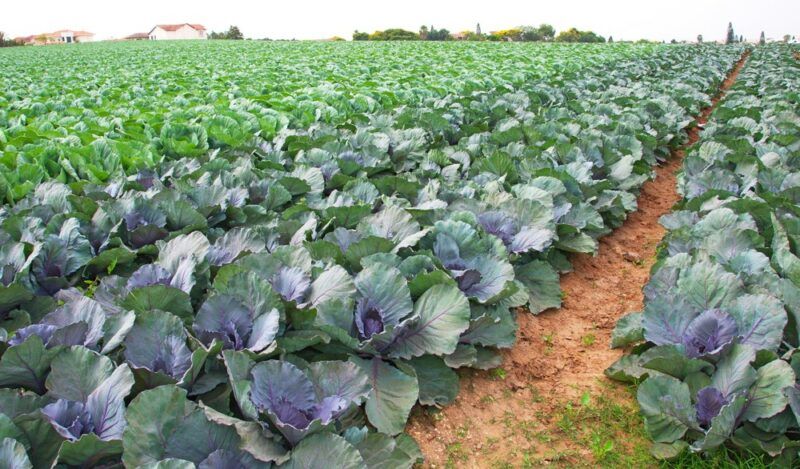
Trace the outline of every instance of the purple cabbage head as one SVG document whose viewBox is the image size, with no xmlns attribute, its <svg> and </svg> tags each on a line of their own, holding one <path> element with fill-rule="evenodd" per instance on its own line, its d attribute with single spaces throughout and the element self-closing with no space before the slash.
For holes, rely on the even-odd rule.
<svg viewBox="0 0 800 469">
<path fill-rule="evenodd" d="M 444 234 L 440 234 L 437 238 L 434 244 L 434 252 L 441 261 L 444 267 L 448 269 L 458 285 L 460 290 L 468 294 L 477 285 L 481 282 L 482 278 L 481 272 L 467 261 L 461 257 L 458 245 L 454 239 L 448 235 Z"/>
<path fill-rule="evenodd" d="M 344 413 L 350 406 L 360 404 L 370 390 L 367 375 L 352 362 L 320 362 L 312 363 L 306 372 L 291 363 L 277 360 L 269 360 L 255 365 L 251 371 L 250 400 L 260 413 L 265 414 L 269 420 L 293 446 L 307 435 L 329 424 Z"/>
<path fill-rule="evenodd" d="M 354 318 L 355 334 L 359 340 L 364 341 L 395 327 L 414 310 L 410 292 L 405 277 L 397 268 L 382 264 L 374 264 L 361 271 L 355 280 L 355 285 L 359 295 L 356 305 Z"/>
<path fill-rule="evenodd" d="M 205 345 L 210 346 L 215 339 L 221 341 L 224 349 L 230 349 L 239 350 L 246 349 L 259 353 L 272 343 L 278 331 L 279 325 L 279 314 L 277 310 L 273 310 L 254 319 L 252 312 L 240 301 L 230 295 L 215 295 L 208 299 L 201 307 L 196 317 L 193 327 L 196 335 Z"/>
<path fill-rule="evenodd" d="M 58 399 L 57 401 L 44 407 L 41 411 L 50 422 L 54 429 L 63 437 L 71 441 L 78 440 L 83 434 L 93 433 L 94 429 L 94 424 L 92 420 L 92 416 L 85 404 L 81 402 L 70 401 L 63 399 Z"/>
<path fill-rule="evenodd" d="M 35 324 L 19 329 L 8 341 L 9 346 L 19 345 L 32 336 L 38 336 L 42 341 L 47 349 L 57 346 L 62 346 L 85 345 L 87 341 L 88 326 L 85 322 L 81 321 L 63 327 L 47 324 Z"/>
<path fill-rule="evenodd" d="M 133 326 L 124 341 L 125 349 L 124 354 L 126 361 L 136 368 L 146 370 L 153 373 L 161 373 L 174 379 L 180 381 L 191 365 L 192 352 L 186 344 L 188 338 L 183 326 L 182 321 L 173 315 L 162 311 L 154 310 L 139 313 Z"/>
<path fill-rule="evenodd" d="M 369 298 L 361 298 L 356 305 L 356 312 L 354 320 L 358 331 L 359 339 L 366 340 L 377 334 L 383 332 L 385 327 L 382 315 L 378 304 Z"/>
<path fill-rule="evenodd" d="M 131 290 L 144 287 L 158 285 L 170 286 L 173 275 L 168 271 L 162 267 L 156 264 L 148 264 L 141 267 L 131 275 L 127 283 L 127 288 Z"/>
<path fill-rule="evenodd" d="M 685 347 L 687 356 L 694 358 L 717 354 L 727 346 L 731 345 L 738 336 L 738 328 L 734 319 L 727 313 L 718 309 L 712 309 L 703 312 L 692 321 L 682 335 L 682 342 Z"/>
<path fill-rule="evenodd" d="M 350 151 L 343 151 L 339 156 L 339 160 L 345 162 L 351 162 L 356 164 L 359 166 L 364 166 L 366 163 L 365 157 L 361 154 Z"/>
<path fill-rule="evenodd" d="M 321 171 L 325 180 L 328 181 L 335 175 L 340 171 L 339 167 L 337 163 L 333 161 L 329 161 L 321 165 L 320 168 Z"/>
<path fill-rule="evenodd" d="M 306 272 L 299 268 L 282 266 L 279 270 L 270 280 L 270 283 L 276 292 L 280 294 L 283 299 L 287 301 L 293 301 L 299 304 L 303 302 L 310 290 L 311 284 L 311 278 Z"/>
<path fill-rule="evenodd" d="M 167 375 L 177 380 L 181 378 L 191 366 L 191 352 L 185 343 L 185 339 L 178 336 L 172 335 L 166 337 L 163 342 L 163 346 L 158 347 L 154 356 L 149 362 L 145 361 L 138 361 L 134 355 L 126 353 L 126 357 L 132 365 L 147 369 L 154 372 L 159 372 Z"/>
<path fill-rule="evenodd" d="M 131 210 L 124 214 L 123 217 L 127 231 L 127 238 L 130 246 L 137 249 L 143 246 L 155 243 L 157 241 L 163 239 L 168 236 L 168 231 L 164 228 L 166 225 L 166 215 L 155 207 L 149 200 L 143 199 L 136 199 Z"/>
<path fill-rule="evenodd" d="M 76 218 L 69 218 L 62 223 L 59 233 L 47 235 L 38 252 L 33 259 L 30 265 L 30 272 L 35 280 L 37 294 L 53 295 L 59 291 L 70 286 L 69 278 L 88 263 L 94 256 L 91 243 L 81 230 L 80 223 Z"/>
<path fill-rule="evenodd" d="M 501 239 L 506 246 L 511 244 L 515 235 L 519 230 L 516 221 L 511 217 L 500 211 L 490 211 L 482 213 L 478 217 L 478 221 L 487 233 L 491 234 Z"/>
<path fill-rule="evenodd" d="M 103 327 L 106 317 L 100 304 L 88 298 L 81 297 L 75 300 L 71 300 L 47 315 L 38 323 L 21 328 L 9 339 L 8 344 L 12 346 L 21 344 L 31 336 L 39 336 L 46 347 L 79 345 L 93 349 L 103 337 Z"/>
<path fill-rule="evenodd" d="M 343 253 L 346 253 L 351 245 L 359 241 L 363 238 L 363 234 L 356 230 L 349 230 L 345 228 L 339 227 L 332 232 L 326 235 L 325 239 L 328 241 L 334 242 L 340 249 Z"/>
<path fill-rule="evenodd" d="M 713 387 L 706 387 L 697 392 L 696 412 L 698 421 L 703 428 L 708 428 L 711 424 L 712 419 L 718 415 L 722 407 L 729 403 L 720 391 Z"/>
<path fill-rule="evenodd" d="M 55 236 L 51 236 L 42 246 L 40 253 L 33 261 L 31 265 L 31 272 L 44 293 L 49 295 L 53 295 L 69 285 L 65 277 L 71 274 L 69 267 L 70 262 L 69 255 L 69 248 L 66 242 Z"/>
<path fill-rule="evenodd" d="M 121 365 L 112 371 L 108 368 L 113 366 L 110 359 L 80 347 L 72 347 L 61 354 L 53 362 L 53 367 L 62 367 L 60 372 L 54 372 L 48 380 L 49 394 L 58 399 L 42 408 L 41 412 L 59 434 L 70 441 L 78 440 L 83 435 L 92 433 L 104 441 L 121 439 L 126 424 L 125 415 L 125 399 L 129 394 L 134 382 L 133 376 L 127 365 Z"/>
<path fill-rule="evenodd" d="M 149 189 L 153 187 L 157 181 L 160 181 L 159 177 L 157 173 L 149 169 L 145 169 L 138 172 L 135 177 L 135 182 L 141 185 L 146 189 Z"/>
<path fill-rule="evenodd" d="M 542 251 L 551 244 L 554 233 L 551 229 L 539 228 L 532 226 L 520 226 L 520 223 L 512 217 L 500 211 L 490 211 L 482 213 L 478 217 L 478 221 L 486 232 L 499 238 L 510 252 L 515 253 L 523 253 L 529 251 Z"/>
</svg>

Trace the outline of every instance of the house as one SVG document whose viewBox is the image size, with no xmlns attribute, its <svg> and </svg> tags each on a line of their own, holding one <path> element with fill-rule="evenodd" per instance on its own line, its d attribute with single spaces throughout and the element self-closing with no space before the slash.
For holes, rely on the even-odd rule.
<svg viewBox="0 0 800 469">
<path fill-rule="evenodd" d="M 180 24 L 156 25 L 148 34 L 149 40 L 173 40 L 196 39 L 207 39 L 206 29 L 203 25 L 184 23 Z"/>
<path fill-rule="evenodd" d="M 95 37 L 94 33 L 84 31 L 64 30 L 60 30 L 50 34 L 50 37 L 53 37 L 57 43 L 64 43 L 66 44 L 84 42 L 93 42 Z"/>
<path fill-rule="evenodd" d="M 94 41 L 95 36 L 92 32 L 65 29 L 49 33 L 45 33 L 15 38 L 20 42 L 26 45 L 39 45 L 62 44 L 68 44 L 90 42 Z"/>
</svg>

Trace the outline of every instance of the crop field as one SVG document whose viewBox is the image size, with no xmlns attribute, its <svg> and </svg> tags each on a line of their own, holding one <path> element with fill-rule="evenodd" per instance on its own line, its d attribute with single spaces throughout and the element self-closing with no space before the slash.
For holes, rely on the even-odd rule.
<svg viewBox="0 0 800 469">
<path fill-rule="evenodd" d="M 566 298 L 559 281 L 581 259 L 598 254 L 601 240 L 622 227 L 657 168 L 686 152 L 677 181 L 680 202 L 660 220 L 667 232 L 656 253 L 641 312 L 626 311 L 601 347 L 625 348 L 605 373 L 611 378 L 638 386 L 638 402 L 653 456 L 647 463 L 725 448 L 797 465 L 800 435 L 800 256 L 800 67 L 796 46 L 615 44 L 227 42 L 146 42 L 0 49 L 0 464 L 11 467 L 288 468 L 385 468 L 438 462 L 415 423 L 414 438 L 406 431 L 413 408 L 455 408 L 466 370 L 506 370 L 524 319 L 558 314 Z M 704 126 L 694 119 L 711 111 Z M 547 363 L 546 353 L 529 359 Z"/>
</svg>

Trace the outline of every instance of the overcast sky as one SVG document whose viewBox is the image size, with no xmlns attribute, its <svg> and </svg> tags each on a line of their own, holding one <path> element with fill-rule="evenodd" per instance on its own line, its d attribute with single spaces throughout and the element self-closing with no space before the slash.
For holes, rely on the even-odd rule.
<svg viewBox="0 0 800 469">
<path fill-rule="evenodd" d="M 355 29 L 370 32 L 391 27 L 400 27 L 416 31 L 423 24 L 446 28 L 453 32 L 475 28 L 479 21 L 484 32 L 528 24 L 551 23 L 558 31 L 574 26 L 618 39 L 693 40 L 701 33 L 708 40 L 723 39 L 728 21 L 733 21 L 736 33 L 753 40 L 764 30 L 768 37 L 779 38 L 788 33 L 800 37 L 800 0 L 460 0 L 277 0 L 137 0 L 124 2 L 112 0 L 48 0 L 22 1 L 6 0 L 0 11 L 0 29 L 10 36 L 29 35 L 61 29 L 81 29 L 94 32 L 98 39 L 121 37 L 137 32 L 147 32 L 156 24 L 189 22 L 202 24 L 211 30 L 222 30 L 235 23 L 248 38 L 320 39 L 338 35 L 349 39 Z"/>
</svg>

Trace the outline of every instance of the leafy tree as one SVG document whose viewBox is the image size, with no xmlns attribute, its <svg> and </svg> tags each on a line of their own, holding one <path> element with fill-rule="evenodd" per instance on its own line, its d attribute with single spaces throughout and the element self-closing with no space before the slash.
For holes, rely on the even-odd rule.
<svg viewBox="0 0 800 469">
<path fill-rule="evenodd" d="M 557 42 L 590 43 L 596 43 L 605 42 L 604 38 L 591 31 L 580 31 L 573 27 L 568 30 L 560 32 L 555 39 Z"/>
<path fill-rule="evenodd" d="M 766 41 L 765 34 L 763 30 L 760 35 L 759 44 L 761 45 L 765 45 Z"/>
<path fill-rule="evenodd" d="M 234 25 L 231 25 L 227 33 L 227 39 L 236 40 L 243 40 L 244 38 L 243 34 L 242 33 L 238 27 Z"/>
<path fill-rule="evenodd" d="M 579 43 L 580 42 L 585 43 L 604 43 L 607 41 L 603 37 L 591 31 L 582 31 Z"/>
<path fill-rule="evenodd" d="M 393 28 L 383 31 L 376 31 L 368 36 L 370 41 L 396 41 L 419 40 L 420 38 L 419 34 L 409 31 L 397 28 Z"/>
<path fill-rule="evenodd" d="M 521 33 L 520 37 L 522 41 L 531 42 L 540 40 L 537 28 L 530 26 L 520 26 Z"/>
<path fill-rule="evenodd" d="M 441 29 L 437 30 L 432 25 L 427 33 L 427 35 L 424 39 L 432 41 L 444 41 L 450 39 L 450 32 L 446 29 Z"/>
<path fill-rule="evenodd" d="M 543 23 L 538 28 L 538 33 L 542 41 L 553 41 L 556 35 L 555 28 L 551 25 Z"/>
<path fill-rule="evenodd" d="M 482 36 L 482 33 L 480 23 L 477 23 L 476 29 L 475 31 L 475 35 L 480 36 Z"/>
<path fill-rule="evenodd" d="M 227 31 L 223 32 L 211 32 L 208 39 L 217 40 L 243 40 L 244 36 L 238 27 L 232 24 Z"/>
<path fill-rule="evenodd" d="M 785 34 L 783 37 L 783 42 L 786 43 L 790 42 L 791 38 L 792 37 L 788 34 Z"/>
<path fill-rule="evenodd" d="M 576 43 L 580 41 L 581 33 L 577 29 L 573 27 L 565 31 L 561 31 L 556 37 L 555 40 L 558 42 L 572 42 Z"/>
<path fill-rule="evenodd" d="M 511 28 L 513 29 L 501 30 L 494 33 L 499 39 L 497 40 L 508 41 L 521 41 L 523 32 L 520 28 Z"/>
<path fill-rule="evenodd" d="M 550 25 L 546 24 L 542 24 L 538 27 L 528 26 L 521 26 L 518 28 L 521 32 L 519 39 L 523 41 L 534 41 L 538 42 L 545 41 L 552 41 L 555 35 L 555 29 Z"/>
<path fill-rule="evenodd" d="M 359 32 L 357 29 L 353 34 L 352 39 L 353 37 L 353 41 L 365 41 L 369 40 L 370 36 L 368 33 L 364 32 Z"/>
<path fill-rule="evenodd" d="M 727 30 L 726 40 L 726 44 L 732 44 L 736 42 L 736 36 L 731 22 L 730 21 Z"/>
<path fill-rule="evenodd" d="M 392 41 L 409 40 L 419 40 L 419 35 L 413 32 L 397 28 L 385 30 L 386 40 Z"/>
<path fill-rule="evenodd" d="M 477 33 L 473 31 L 462 31 L 459 35 L 462 40 L 471 41 L 484 41 L 488 39 L 487 36 L 475 34 Z"/>
<path fill-rule="evenodd" d="M 703 43 L 703 39 L 704 39 L 702 34 L 698 34 L 697 38 L 697 42 L 699 43 Z"/>
<path fill-rule="evenodd" d="M 615 42 L 614 41 L 613 36 L 609 36 L 608 42 L 611 43 Z"/>
<path fill-rule="evenodd" d="M 429 28 L 424 25 L 420 27 L 419 33 L 420 39 L 424 40 L 428 40 Z"/>
</svg>

